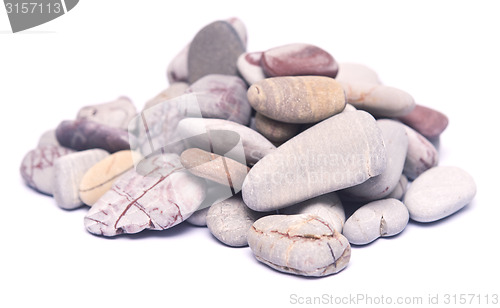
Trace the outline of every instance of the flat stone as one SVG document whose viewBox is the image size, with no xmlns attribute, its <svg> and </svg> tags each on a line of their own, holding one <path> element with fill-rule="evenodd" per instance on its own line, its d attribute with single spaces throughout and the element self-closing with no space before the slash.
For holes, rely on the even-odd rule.
<svg viewBox="0 0 500 308">
<path fill-rule="evenodd" d="M 169 153 L 148 158 L 143 164 L 127 172 L 116 181 L 111 190 L 106 193 L 91 207 L 84 220 L 85 226 L 90 233 L 107 236 L 113 236 L 124 233 L 137 233 L 145 229 L 158 230 L 163 230 L 178 224 L 186 219 L 197 210 L 205 197 L 205 181 L 192 175 L 183 168 L 178 155 Z"/>
<path fill-rule="evenodd" d="M 405 125 L 404 125 L 408 138 L 408 149 L 403 172 L 411 180 L 415 179 L 425 171 L 433 167 L 437 166 L 439 158 L 438 152 L 432 144 L 423 136 L 413 129 Z"/>
<path fill-rule="evenodd" d="M 397 185 L 394 189 L 390 194 L 385 197 L 388 198 L 392 198 L 400 200 L 402 200 L 403 197 L 407 189 L 408 185 L 408 178 L 403 174 L 402 174 L 399 181 Z"/>
<path fill-rule="evenodd" d="M 237 61 L 237 67 L 240 74 L 245 80 L 247 84 L 251 85 L 266 78 L 266 76 L 260 64 L 262 55 L 262 52 L 248 52 L 240 55 Z"/>
<path fill-rule="evenodd" d="M 103 195 L 110 190 L 115 181 L 126 172 L 134 167 L 134 161 L 138 161 L 142 158 L 139 153 L 128 150 L 120 151 L 106 157 L 88 169 L 80 180 L 79 189 L 79 196 L 81 201 L 85 204 L 91 206 Z"/>
<path fill-rule="evenodd" d="M 54 164 L 54 189 L 53 194 L 57 205 L 64 209 L 74 209 L 80 207 L 83 203 L 79 196 L 79 191 L 80 183 L 83 177 L 88 170 L 97 163 L 109 155 L 109 153 L 101 149 L 92 149 L 90 150 L 82 151 L 66 155 L 57 159 Z"/>
<path fill-rule="evenodd" d="M 342 192 L 353 198 L 359 200 L 371 201 L 383 198 L 390 194 L 398 185 L 406 159 L 408 147 L 408 138 L 404 126 L 400 123 L 396 121 L 387 119 L 377 120 L 378 126 L 382 132 L 387 155 L 387 167 L 380 175 L 373 177 L 358 185 L 346 189 Z"/>
<path fill-rule="evenodd" d="M 197 33 L 190 44 L 188 54 L 188 82 L 191 84 L 203 77 L 210 74 L 219 74 L 236 76 L 238 73 L 236 65 L 238 57 L 245 51 L 245 46 L 241 40 L 237 32 L 231 24 L 225 21 L 216 21 L 206 26 Z"/>
<path fill-rule="evenodd" d="M 327 222 L 316 216 L 307 214 L 297 215 L 271 215 L 260 218 L 253 224 L 248 233 L 248 243 L 257 260 L 279 271 L 298 275 L 320 277 L 337 273 L 346 267 L 350 259 L 351 248 L 346 238 L 330 226 Z"/>
<path fill-rule="evenodd" d="M 28 186 L 42 193 L 49 195 L 53 195 L 54 164 L 55 160 L 60 157 L 74 152 L 74 150 L 55 145 L 43 145 L 28 152 L 22 160 L 20 168 L 20 172 L 23 179 Z"/>
<path fill-rule="evenodd" d="M 327 193 L 356 185 L 382 173 L 386 167 L 386 153 L 382 133 L 375 120 L 371 115 L 363 111 L 353 111 L 333 116 L 317 124 L 286 142 L 274 151 L 263 158 L 250 170 L 243 184 L 242 193 L 244 202 L 251 208 L 258 211 L 267 211 L 281 208 Z"/>
<path fill-rule="evenodd" d="M 387 237 L 395 235 L 403 231 L 409 220 L 409 214 L 407 209 L 403 203 L 396 199 L 381 199 L 383 200 L 374 201 L 364 205 L 354 212 L 345 223 L 343 231 L 343 235 L 348 239 L 351 244 L 360 245 L 365 245 L 375 240 L 380 237 Z"/>
<path fill-rule="evenodd" d="M 110 102 L 82 107 L 77 114 L 77 119 L 83 119 L 96 122 L 102 124 L 115 128 L 119 128 L 124 130 L 128 129 L 129 123 L 136 115 L 137 113 L 136 107 L 128 97 L 121 96 L 115 100 Z"/>
<path fill-rule="evenodd" d="M 325 76 L 335 78 L 339 68 L 337 63 L 331 54 L 320 48 L 311 44 L 295 43 L 272 48 L 263 53 L 261 63 L 263 69 L 266 75 L 270 77 L 285 76 L 315 75 L 320 76 Z"/>
<path fill-rule="evenodd" d="M 340 82 L 347 96 L 347 102 L 351 104 L 358 109 L 361 109 L 369 112 L 375 116 L 382 117 L 399 117 L 409 114 L 415 106 L 415 102 L 412 96 L 406 92 L 396 88 L 387 86 L 364 82 L 344 81 Z"/>
<path fill-rule="evenodd" d="M 297 76 L 295 77 L 283 77 L 267 78 L 252 85 L 248 90 L 247 96 L 249 102 L 256 111 L 272 119 L 283 122 L 290 123 L 312 123 L 320 121 L 341 112 L 344 108 L 346 103 L 346 98 L 343 90 L 339 83 L 332 78 L 320 76 Z"/>
<path fill-rule="evenodd" d="M 189 86 L 190 85 L 184 82 L 174 82 L 167 88 L 158 94 L 147 102 L 146 103 L 143 109 L 147 109 L 161 103 L 165 103 L 166 101 L 179 96 L 183 95 Z"/>
<path fill-rule="evenodd" d="M 381 83 L 379 79 L 378 74 L 372 69 L 367 66 L 358 63 L 354 63 L 341 62 L 339 65 L 339 71 L 335 79 L 340 82 L 352 83 L 352 82 L 356 83 L 357 82 L 367 83 L 376 85 L 380 85 Z"/>
<path fill-rule="evenodd" d="M 402 122 L 413 128 L 425 137 L 429 139 L 434 139 L 438 138 L 441 133 L 445 130 L 448 124 L 448 118 L 442 113 L 434 109 L 417 104 L 413 110 L 413 111 L 406 115 L 398 118 Z"/>
<path fill-rule="evenodd" d="M 455 213 L 471 202 L 475 195 L 477 190 L 475 182 L 471 175 L 462 169 L 454 166 L 439 166 L 427 170 L 414 180 L 408 189 L 404 197 L 404 203 L 408 209 L 411 219 L 420 222 L 430 222 L 439 220 Z"/>
<path fill-rule="evenodd" d="M 325 221 L 335 230 L 341 234 L 346 218 L 344 209 L 341 201 L 336 192 L 332 192 L 302 202 L 279 210 L 280 214 L 290 215 L 301 214 L 311 214 L 319 217 Z"/>
<path fill-rule="evenodd" d="M 228 199 L 213 205 L 209 208 L 206 219 L 207 226 L 213 236 L 226 245 L 235 247 L 248 246 L 247 235 L 249 230 L 253 224 L 258 218 L 262 217 L 262 213 L 255 212 L 246 206 L 243 201 L 240 194 L 238 194 Z"/>
<path fill-rule="evenodd" d="M 300 132 L 301 126 L 300 124 L 296 124 L 286 123 L 274 120 L 267 117 L 259 113 L 256 113 L 255 122 L 256 127 L 257 131 L 271 141 L 281 143 L 286 141 L 298 134 Z"/>
<path fill-rule="evenodd" d="M 38 143 L 37 148 L 44 146 L 51 145 L 56 146 L 60 146 L 59 142 L 57 140 L 55 129 L 54 129 L 44 132 L 40 137 Z"/>
</svg>

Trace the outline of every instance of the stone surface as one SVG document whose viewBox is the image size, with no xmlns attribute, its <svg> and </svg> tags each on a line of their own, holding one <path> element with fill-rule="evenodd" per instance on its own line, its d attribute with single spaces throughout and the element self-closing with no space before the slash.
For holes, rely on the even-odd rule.
<svg viewBox="0 0 500 308">
<path fill-rule="evenodd" d="M 362 64 L 357 63 L 353 63 L 341 62 L 339 65 L 339 71 L 335 79 L 340 82 L 353 83 L 362 82 L 376 85 L 381 84 L 377 73 L 372 69 Z"/>
<path fill-rule="evenodd" d="M 399 117 L 409 114 L 415 106 L 415 102 L 412 96 L 406 92 L 396 88 L 377 84 L 362 82 L 350 82 L 342 81 L 341 84 L 346 94 L 347 102 L 351 104 L 358 109 L 366 110 L 375 116 L 384 117 Z"/>
<path fill-rule="evenodd" d="M 178 154 L 166 154 L 155 156 L 143 161 L 138 167 L 127 172 L 115 182 L 111 190 L 105 194 L 91 207 L 84 220 L 85 226 L 89 232 L 100 235 L 113 236 L 124 233 L 136 233 L 146 229 L 163 230 L 178 224 L 186 219 L 197 210 L 205 197 L 205 181 L 190 174 L 182 167 Z"/>
<path fill-rule="evenodd" d="M 340 233 L 341 233 L 346 219 L 344 209 L 341 201 L 336 193 L 332 192 L 302 202 L 279 210 L 280 214 L 290 215 L 301 214 L 309 214 L 318 216 L 325 221 L 335 230 Z"/>
<path fill-rule="evenodd" d="M 438 166 L 430 169 L 421 174 L 409 187 L 404 197 L 404 203 L 408 209 L 411 219 L 420 222 L 430 222 L 438 220 L 448 216 L 458 211 L 471 202 L 475 195 L 477 190 L 474 179 L 467 172 L 460 168 L 452 166 Z"/>
<path fill-rule="evenodd" d="M 203 227 L 207 225 L 207 221 L 206 219 L 208 211 L 211 207 L 205 207 L 195 212 L 190 216 L 185 221 L 195 226 Z"/>
<path fill-rule="evenodd" d="M 94 165 L 109 155 L 109 153 L 101 149 L 91 149 L 66 155 L 57 159 L 54 164 L 54 175 L 53 194 L 57 205 L 64 209 L 70 210 L 80 207 L 83 203 L 79 196 L 79 189 L 80 183 L 85 173 Z"/>
<path fill-rule="evenodd" d="M 248 52 L 240 55 L 237 61 L 237 67 L 238 71 L 248 84 L 250 85 L 266 78 L 266 76 L 260 64 L 262 55 L 262 52 Z"/>
<path fill-rule="evenodd" d="M 187 44 L 170 62 L 167 68 L 167 78 L 170 84 L 178 82 L 188 82 L 188 56 L 190 44 Z"/>
<path fill-rule="evenodd" d="M 330 192 L 360 184 L 370 178 L 380 174 L 386 169 L 386 152 L 381 131 L 373 117 L 364 111 L 353 111 L 334 116 L 317 124 L 286 142 L 274 151 L 263 158 L 250 170 L 244 182 L 242 191 L 243 199 L 250 208 L 260 211 L 267 211 L 281 208 Z"/>
<path fill-rule="evenodd" d="M 271 141 L 280 143 L 288 140 L 296 135 L 300 132 L 301 126 L 300 124 L 285 123 L 271 119 L 259 113 L 256 113 L 255 122 L 256 127 L 257 131 Z"/>
<path fill-rule="evenodd" d="M 83 119 L 78 120 L 69 120 L 61 122 L 56 129 L 56 134 L 58 142 L 63 146 L 79 151 L 97 148 L 103 149 L 110 153 L 113 153 L 122 150 L 126 150 L 130 149 L 129 138 L 128 132 L 121 129 L 112 127 L 96 122 Z"/>
<path fill-rule="evenodd" d="M 216 21 L 206 26 L 197 33 L 190 44 L 188 52 L 188 82 L 191 84 L 203 77 L 210 74 L 237 75 L 238 73 L 236 65 L 238 57 L 245 51 L 245 47 L 234 27 L 229 23 L 225 21 Z"/>
<path fill-rule="evenodd" d="M 248 37 L 246 27 L 242 20 L 236 17 L 231 17 L 224 20 L 224 21 L 228 22 L 234 29 L 238 35 L 245 49 L 246 49 Z"/>
<path fill-rule="evenodd" d="M 351 248 L 346 238 L 330 226 L 327 222 L 316 216 L 307 214 L 298 215 L 272 215 L 261 218 L 254 223 L 248 233 L 248 243 L 257 260 L 279 271 L 298 275 L 319 277 L 337 273 L 346 267 L 350 259 Z"/>
<path fill-rule="evenodd" d="M 129 123 L 136 115 L 137 113 L 136 107 L 128 97 L 122 96 L 110 102 L 82 107 L 77 114 L 77 119 L 83 119 L 92 121 L 112 127 L 119 128 L 124 130 L 128 129 Z"/>
<path fill-rule="evenodd" d="M 295 77 L 282 77 L 268 78 L 254 84 L 249 88 L 247 94 L 249 102 L 256 111 L 268 117 L 278 121 L 289 123 L 312 123 L 320 121 L 340 112 L 344 109 L 346 102 L 346 98 L 343 90 L 339 83 L 332 78 L 320 76 L 297 76 Z"/>
<path fill-rule="evenodd" d="M 388 198 L 392 198 L 400 200 L 402 200 L 403 197 L 407 189 L 408 185 L 408 181 L 407 177 L 403 174 L 402 174 L 398 183 L 394 189 L 390 194 L 385 197 Z"/>
<path fill-rule="evenodd" d="M 255 221 L 262 216 L 262 214 L 251 210 L 244 203 L 240 194 L 238 194 L 228 199 L 213 205 L 209 209 L 206 218 L 207 227 L 208 227 L 213 236 L 226 245 L 238 247 L 248 245 L 247 239 L 247 235 L 250 228 Z"/>
<path fill-rule="evenodd" d="M 335 78 L 339 68 L 337 63 L 331 54 L 320 48 L 310 44 L 294 43 L 273 48 L 266 51 L 262 54 L 261 65 L 266 75 L 270 77 L 283 76 L 316 75 Z"/>
<path fill-rule="evenodd" d="M 353 187 L 347 188 L 342 192 L 353 198 L 359 200 L 371 201 L 383 198 L 390 194 L 398 185 L 406 159 L 408 147 L 408 138 L 404 126 L 400 123 L 396 121 L 387 119 L 377 120 L 377 126 L 381 129 L 386 150 L 387 166 L 383 173 L 377 176 L 373 177 L 362 183 Z"/>
<path fill-rule="evenodd" d="M 142 158 L 139 153 L 128 150 L 120 151 L 106 157 L 89 168 L 82 177 L 79 186 L 79 196 L 81 201 L 87 205 L 91 206 L 103 195 L 110 190 L 114 182 L 123 174 L 134 167 L 134 161 L 138 161 Z"/>
<path fill-rule="evenodd" d="M 170 99 L 177 97 L 183 94 L 189 86 L 190 85 L 184 82 L 174 82 L 167 88 L 158 94 L 147 102 L 146 103 L 143 109 L 147 109 L 161 103 L 163 103 Z"/>
<path fill-rule="evenodd" d="M 343 235 L 348 239 L 351 244 L 360 245 L 365 245 L 375 240 L 380 237 L 387 237 L 395 235 L 403 231 L 409 220 L 409 214 L 407 209 L 403 203 L 396 199 L 382 199 L 365 204 L 353 213 L 345 223 L 343 231 Z"/>
<path fill-rule="evenodd" d="M 448 118 L 442 113 L 434 109 L 417 104 L 411 113 L 399 118 L 400 121 L 411 127 L 417 131 L 425 137 L 429 139 L 433 139 L 438 138 L 441 133 L 445 130 L 448 124 Z"/>
<path fill-rule="evenodd" d="M 251 107 L 246 96 L 247 87 L 244 81 L 240 78 L 236 76 L 232 76 L 215 74 L 210 74 L 199 79 L 188 88 L 184 93 L 195 93 L 202 116 L 208 118 L 214 118 L 225 119 L 245 125 L 249 123 L 251 115 Z"/>
<path fill-rule="evenodd" d="M 58 146 L 60 146 L 59 142 L 57 140 L 55 129 L 53 129 L 45 132 L 40 136 L 37 147 L 38 148 L 49 145 Z"/>
<path fill-rule="evenodd" d="M 437 151 L 432 144 L 424 137 L 413 129 L 405 125 L 405 129 L 408 137 L 408 149 L 403 172 L 410 180 L 417 178 L 422 173 L 438 164 L 439 156 Z"/>
<path fill-rule="evenodd" d="M 55 145 L 43 145 L 28 152 L 24 157 L 21 163 L 20 172 L 23 179 L 28 186 L 44 194 L 52 195 L 53 193 L 54 163 L 57 158 L 74 152 L 73 150 Z"/>
</svg>

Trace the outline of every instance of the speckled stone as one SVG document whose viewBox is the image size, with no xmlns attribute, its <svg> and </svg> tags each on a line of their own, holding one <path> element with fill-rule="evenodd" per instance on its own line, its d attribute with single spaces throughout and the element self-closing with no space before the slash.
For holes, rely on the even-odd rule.
<svg viewBox="0 0 500 308">
<path fill-rule="evenodd" d="M 425 171 L 433 167 L 437 166 L 439 158 L 438 152 L 432 144 L 426 138 L 416 131 L 408 126 L 404 125 L 408 138 L 408 149 L 403 172 L 411 181 L 416 178 Z"/>
<path fill-rule="evenodd" d="M 442 113 L 438 111 L 428 107 L 417 104 L 411 113 L 399 118 L 400 121 L 406 124 L 411 127 L 417 131 L 425 137 L 429 139 L 434 139 L 438 138 L 441 133 L 445 130 L 448 124 L 448 118 Z"/>
<path fill-rule="evenodd" d="M 82 107 L 77 114 L 77 119 L 83 119 L 96 122 L 102 124 L 112 127 L 119 128 L 124 130 L 128 129 L 129 123 L 136 115 L 137 113 L 136 107 L 128 97 L 121 96 L 115 100 L 110 102 Z"/>
</svg>

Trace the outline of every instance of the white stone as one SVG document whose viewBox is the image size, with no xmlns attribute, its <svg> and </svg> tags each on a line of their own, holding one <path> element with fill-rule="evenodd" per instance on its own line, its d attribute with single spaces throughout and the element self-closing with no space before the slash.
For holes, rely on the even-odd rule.
<svg viewBox="0 0 500 308">
<path fill-rule="evenodd" d="M 403 197 L 407 189 L 408 185 L 408 178 L 403 174 L 402 174 L 399 181 L 397 185 L 394 189 L 390 194 L 385 197 L 388 198 L 392 198 L 400 200 L 402 200 Z"/>
<path fill-rule="evenodd" d="M 339 70 L 337 76 L 334 78 L 338 81 L 347 82 L 362 82 L 374 84 L 381 84 L 377 73 L 372 69 L 362 64 L 356 63 L 350 63 L 344 62 L 339 64 Z"/>
<path fill-rule="evenodd" d="M 128 127 L 130 122 L 137 114 L 136 107 L 128 97 L 121 96 L 115 100 L 110 102 L 82 107 L 77 114 L 77 119 L 85 119 L 109 126 L 126 130 Z"/>
<path fill-rule="evenodd" d="M 425 171 L 433 167 L 437 166 L 439 160 L 439 156 L 438 152 L 431 142 L 415 130 L 406 125 L 404 125 L 408 138 L 408 149 L 403 172 L 410 180 L 414 180 Z"/>
</svg>

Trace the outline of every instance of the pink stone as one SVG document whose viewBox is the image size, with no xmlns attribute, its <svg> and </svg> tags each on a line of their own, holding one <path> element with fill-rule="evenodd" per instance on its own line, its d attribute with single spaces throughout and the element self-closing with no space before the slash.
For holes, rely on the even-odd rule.
<svg viewBox="0 0 500 308">
<path fill-rule="evenodd" d="M 399 120 L 417 131 L 425 137 L 431 139 L 437 138 L 446 128 L 448 124 L 448 118 L 442 113 L 434 109 L 417 104 L 411 113 L 405 116 L 399 117 Z"/>
</svg>

